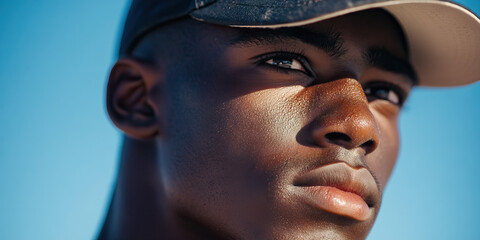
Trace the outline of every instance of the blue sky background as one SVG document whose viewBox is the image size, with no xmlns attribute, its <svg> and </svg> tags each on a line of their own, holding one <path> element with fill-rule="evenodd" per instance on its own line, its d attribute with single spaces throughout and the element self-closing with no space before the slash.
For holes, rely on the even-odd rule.
<svg viewBox="0 0 480 240">
<path fill-rule="evenodd" d="M 109 121 L 104 106 L 104 93 L 109 69 L 114 62 L 118 36 L 127 6 L 127 0 L 38 1 L 30 0 L 2 0 L 0 6 L 0 239 L 91 239 L 95 237 L 104 218 L 114 183 L 119 154 L 120 134 Z M 376 224 L 368 239 L 374 240 L 435 239 L 480 239 L 480 173 L 480 159 L 477 155 L 480 147 L 480 83 L 452 89 L 415 89 L 401 118 L 402 148 L 399 161 L 385 194 L 384 203 Z M 480 13 L 480 1 L 463 0 L 461 3 Z"/>
</svg>

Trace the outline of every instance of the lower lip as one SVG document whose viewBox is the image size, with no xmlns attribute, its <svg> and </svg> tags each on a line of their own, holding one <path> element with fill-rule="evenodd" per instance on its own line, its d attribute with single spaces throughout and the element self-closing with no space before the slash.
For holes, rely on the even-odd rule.
<svg viewBox="0 0 480 240">
<path fill-rule="evenodd" d="M 360 221 L 364 221 L 370 218 L 371 214 L 371 210 L 363 199 L 363 198 L 358 195 L 354 193 L 344 191 L 334 187 L 326 186 L 310 186 L 307 187 L 312 195 L 313 199 L 313 204 L 323 210 L 335 214 L 344 216 Z"/>
</svg>

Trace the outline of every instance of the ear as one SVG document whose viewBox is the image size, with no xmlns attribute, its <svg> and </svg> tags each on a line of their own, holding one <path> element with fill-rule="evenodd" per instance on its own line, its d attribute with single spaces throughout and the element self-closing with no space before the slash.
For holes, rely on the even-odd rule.
<svg viewBox="0 0 480 240">
<path fill-rule="evenodd" d="M 151 65 L 147 63 L 143 63 L 138 60 L 129 58 L 120 58 L 111 71 L 107 88 L 107 107 L 108 113 L 113 123 L 126 134 L 134 138 L 145 139 L 154 138 L 160 134 L 160 104 L 158 95 L 161 94 L 158 88 L 163 80 L 159 70 L 157 70 Z"/>
</svg>

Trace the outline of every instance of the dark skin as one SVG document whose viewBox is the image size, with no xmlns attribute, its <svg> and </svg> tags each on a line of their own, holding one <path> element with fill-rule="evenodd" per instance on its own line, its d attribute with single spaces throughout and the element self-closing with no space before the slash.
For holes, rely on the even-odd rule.
<svg viewBox="0 0 480 240">
<path fill-rule="evenodd" d="M 110 210 L 100 238 L 111 239 L 365 239 L 373 224 L 380 208 L 382 192 L 395 164 L 399 148 L 398 117 L 403 103 L 415 82 L 415 75 L 408 63 L 408 55 L 401 31 L 393 18 L 381 10 L 371 10 L 336 18 L 299 28 L 270 30 L 240 29 L 219 26 L 183 19 L 163 27 L 145 37 L 130 56 L 119 59 L 110 76 L 107 98 L 108 111 L 114 123 L 126 134 L 117 184 Z M 354 172 L 357 185 L 363 192 L 350 185 L 339 187 L 348 192 L 354 192 L 357 197 L 346 194 L 352 202 L 321 198 L 324 190 L 308 177 L 318 169 L 325 169 L 325 179 L 343 175 L 339 172 Z"/>
</svg>

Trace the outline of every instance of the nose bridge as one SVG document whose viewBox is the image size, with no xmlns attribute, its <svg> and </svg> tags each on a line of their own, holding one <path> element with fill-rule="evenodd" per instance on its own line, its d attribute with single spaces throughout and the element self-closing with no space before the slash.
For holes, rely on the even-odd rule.
<svg viewBox="0 0 480 240">
<path fill-rule="evenodd" d="M 321 104 L 320 111 L 315 118 L 313 123 L 312 134 L 315 143 L 320 146 L 324 147 L 331 146 L 340 146 L 344 148 L 351 149 L 360 147 L 364 149 L 366 154 L 374 151 L 379 141 L 377 124 L 373 115 L 368 106 L 368 102 L 362 88 L 361 84 L 354 79 L 342 79 L 326 83 L 322 88 L 326 94 L 319 94 L 318 97 L 321 98 Z"/>
</svg>

